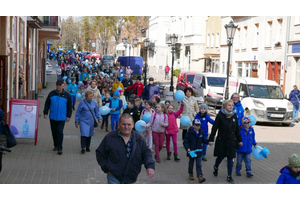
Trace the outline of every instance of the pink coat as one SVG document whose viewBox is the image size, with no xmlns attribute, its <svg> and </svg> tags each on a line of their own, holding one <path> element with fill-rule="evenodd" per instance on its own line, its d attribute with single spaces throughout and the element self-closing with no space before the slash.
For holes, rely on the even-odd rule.
<svg viewBox="0 0 300 200">
<path fill-rule="evenodd" d="M 165 128 L 167 129 L 165 129 L 168 133 L 169 134 L 174 134 L 178 133 L 178 128 L 177 124 L 176 119 L 183 111 L 184 105 L 181 104 L 180 109 L 176 112 L 168 113 L 168 125 L 169 123 L 168 127 Z"/>
<path fill-rule="evenodd" d="M 126 74 L 130 75 L 133 71 L 132 70 L 127 68 L 126 70 Z"/>
</svg>

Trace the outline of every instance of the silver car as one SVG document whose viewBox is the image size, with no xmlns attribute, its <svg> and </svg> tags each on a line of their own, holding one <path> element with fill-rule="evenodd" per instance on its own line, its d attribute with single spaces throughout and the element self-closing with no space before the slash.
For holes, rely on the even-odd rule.
<svg viewBox="0 0 300 200">
<path fill-rule="evenodd" d="M 114 62 L 114 57 L 113 56 L 105 55 L 104 55 L 101 60 L 102 61 L 101 64 L 103 64 L 105 66 L 109 65 L 109 67 L 113 67 L 115 63 Z"/>
</svg>

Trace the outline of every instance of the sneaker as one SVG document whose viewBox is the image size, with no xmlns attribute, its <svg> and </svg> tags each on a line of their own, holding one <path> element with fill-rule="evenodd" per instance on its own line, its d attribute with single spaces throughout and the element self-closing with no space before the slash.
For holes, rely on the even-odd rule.
<svg viewBox="0 0 300 200">
<path fill-rule="evenodd" d="M 156 162 L 159 163 L 161 163 L 161 161 L 159 157 L 157 159 L 156 157 Z"/>
<path fill-rule="evenodd" d="M 254 175 L 250 172 L 247 172 L 247 177 L 250 178 Z"/>
<path fill-rule="evenodd" d="M 56 152 L 60 155 L 62 155 L 62 150 L 58 150 L 58 152 Z"/>
<path fill-rule="evenodd" d="M 202 161 L 207 161 L 206 157 L 203 155 L 202 156 Z"/>
<path fill-rule="evenodd" d="M 237 176 L 241 176 L 241 174 L 239 170 L 237 170 L 236 173 Z"/>
<path fill-rule="evenodd" d="M 189 178 L 190 180 L 194 180 L 194 178 L 193 174 L 189 174 Z"/>
<path fill-rule="evenodd" d="M 56 146 L 55 148 L 54 146 L 53 151 L 57 151 L 58 150 Z"/>
<path fill-rule="evenodd" d="M 85 149 L 82 148 L 81 153 L 84 154 L 85 153 Z"/>
<path fill-rule="evenodd" d="M 215 166 L 213 166 L 214 171 L 213 172 L 214 176 L 218 176 L 218 169 L 215 168 Z"/>
<path fill-rule="evenodd" d="M 86 152 L 90 152 L 90 148 L 86 147 Z"/>
<path fill-rule="evenodd" d="M 206 179 L 201 175 L 199 175 L 198 179 L 199 183 L 201 183 L 205 182 Z"/>
<path fill-rule="evenodd" d="M 228 178 L 227 176 L 227 181 L 230 183 L 234 184 L 234 181 L 230 175 Z"/>
</svg>

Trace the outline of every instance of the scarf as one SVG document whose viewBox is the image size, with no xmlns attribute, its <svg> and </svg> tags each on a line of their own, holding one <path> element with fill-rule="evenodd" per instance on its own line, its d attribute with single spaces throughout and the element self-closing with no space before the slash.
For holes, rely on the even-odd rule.
<svg viewBox="0 0 300 200">
<path fill-rule="evenodd" d="M 235 113 L 233 111 L 229 112 L 227 110 L 223 108 L 221 112 L 226 115 L 227 119 L 228 118 L 232 117 Z"/>
<path fill-rule="evenodd" d="M 90 86 L 89 85 L 89 90 L 91 90 L 94 94 L 98 88 L 96 86 L 94 89 Z"/>
</svg>

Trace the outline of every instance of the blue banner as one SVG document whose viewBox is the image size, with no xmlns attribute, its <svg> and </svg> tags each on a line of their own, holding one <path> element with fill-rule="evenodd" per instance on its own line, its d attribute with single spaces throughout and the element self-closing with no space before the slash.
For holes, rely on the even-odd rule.
<svg viewBox="0 0 300 200">
<path fill-rule="evenodd" d="M 292 53 L 300 53 L 300 44 L 293 44 L 292 47 Z"/>
</svg>

